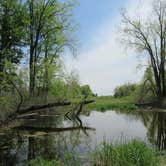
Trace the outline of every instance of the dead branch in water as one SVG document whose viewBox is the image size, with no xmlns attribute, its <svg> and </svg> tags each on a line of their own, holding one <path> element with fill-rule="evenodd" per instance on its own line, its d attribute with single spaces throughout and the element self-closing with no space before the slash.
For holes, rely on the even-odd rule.
<svg viewBox="0 0 166 166">
<path fill-rule="evenodd" d="M 22 109 L 19 111 L 19 114 L 22 114 L 27 113 L 33 111 L 35 111 L 48 108 L 55 107 L 64 106 L 68 106 L 72 104 L 72 102 L 57 102 L 55 103 L 51 103 L 42 105 L 38 105 L 32 106 L 28 108 Z M 78 105 L 82 105 L 89 104 L 95 101 L 93 100 L 89 100 L 87 101 L 83 101 L 79 103 L 78 104 Z"/>
<path fill-rule="evenodd" d="M 83 128 L 83 126 L 75 127 L 70 127 L 60 128 L 46 127 L 47 128 L 43 127 L 39 127 L 25 126 L 20 126 L 13 128 L 16 130 L 20 130 L 24 131 L 22 130 L 31 131 L 37 132 L 35 131 L 46 132 L 46 133 L 49 132 L 47 133 L 54 132 L 62 132 L 67 131 L 82 130 L 94 130 L 92 131 L 96 130 L 93 128 L 84 126 Z"/>
<path fill-rule="evenodd" d="M 66 106 L 71 105 L 71 102 L 55 102 L 57 103 L 52 103 L 41 105 L 37 105 L 33 106 L 23 109 L 22 108 L 19 112 L 19 114 L 29 113 L 28 112 L 39 110 L 53 107 Z"/>
<path fill-rule="evenodd" d="M 32 106 L 24 109 L 19 110 L 19 112 L 16 112 L 12 114 L 9 116 L 8 117 L 6 120 L 2 121 L 1 120 L 0 126 L 3 127 L 1 126 L 6 126 L 8 125 L 14 120 L 18 119 L 20 115 L 26 114 L 29 113 L 34 113 L 38 112 L 42 110 L 42 111 L 46 111 L 41 109 L 45 109 L 53 107 L 65 106 L 69 106 L 74 103 L 70 102 L 54 102 L 56 103 L 52 103 L 41 105 Z M 83 105 L 92 103 L 93 102 L 95 101 L 93 100 L 88 100 L 86 101 L 86 100 L 79 103 L 78 104 L 79 108 L 76 114 L 77 115 L 79 115 L 82 110 Z M 74 104 L 76 104 L 75 102 Z"/>
<path fill-rule="evenodd" d="M 89 104 L 95 102 L 94 100 L 90 100 L 88 101 L 83 101 L 78 104 L 79 108 L 78 106 L 78 109 L 76 113 L 76 117 L 77 116 L 82 112 L 83 107 L 85 104 Z"/>
</svg>

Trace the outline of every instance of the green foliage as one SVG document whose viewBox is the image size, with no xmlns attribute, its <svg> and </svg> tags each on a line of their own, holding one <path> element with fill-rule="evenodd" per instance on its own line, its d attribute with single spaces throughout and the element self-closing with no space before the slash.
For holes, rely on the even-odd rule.
<svg viewBox="0 0 166 166">
<path fill-rule="evenodd" d="M 24 28 L 26 24 L 24 20 L 25 20 L 26 11 L 23 5 L 22 6 L 18 0 L 12 0 L 8 1 L 2 0 L 0 3 L 1 7 L 0 16 L 1 23 L 0 30 L 0 34 L 1 38 L 0 43 L 1 47 L 0 48 L 0 72 L 2 72 L 4 68 L 5 62 L 5 60 L 9 61 L 13 63 L 17 63 L 18 64 L 23 55 L 23 51 L 21 47 L 22 46 L 24 45 L 22 41 L 24 40 L 25 28 Z"/>
<path fill-rule="evenodd" d="M 137 85 L 135 84 L 128 83 L 123 85 L 122 85 L 115 88 L 114 93 L 114 97 L 123 97 L 130 96 L 136 89 Z"/>
<path fill-rule="evenodd" d="M 121 98 L 125 97 L 129 98 L 133 98 L 132 102 L 134 103 L 138 103 L 151 102 L 155 101 L 157 96 L 156 91 L 156 87 L 153 74 L 152 68 L 149 65 L 145 71 L 144 75 L 140 83 L 136 84 L 132 84 L 130 83 L 122 85 L 116 88 L 115 87 L 114 93 L 114 97 L 117 98 Z"/>
<path fill-rule="evenodd" d="M 153 101 L 157 96 L 156 92 L 156 88 L 154 78 L 152 71 L 152 68 L 151 67 L 147 67 L 147 69 L 146 69 L 142 80 L 138 88 L 137 89 L 137 97 L 136 95 L 137 99 L 136 100 L 140 102 Z"/>
<path fill-rule="evenodd" d="M 2 0 L 0 3 L 1 8 L 0 15 L 1 24 L 0 27 L 0 37 L 1 35 L 0 44 L 0 108 L 4 111 L 15 110 L 20 102 L 22 106 L 29 106 L 33 104 L 39 104 L 45 102 L 50 102 L 50 99 L 57 100 L 66 99 L 81 96 L 80 84 L 77 80 L 77 78 L 69 74 L 64 74 L 64 66 L 61 57 L 67 47 L 74 51 L 75 42 L 71 35 L 74 29 L 72 17 L 72 12 L 76 2 L 73 0 L 64 2 L 51 0 L 50 1 L 40 0 L 31 1 L 27 0 L 23 1 L 14 0 L 8 1 Z M 31 91 L 33 91 L 33 95 L 31 95 Z"/>
<path fill-rule="evenodd" d="M 77 155 L 78 155 L 78 153 L 74 153 L 68 152 L 69 153 L 65 153 L 64 157 L 64 161 L 63 162 L 65 166 L 69 166 L 74 165 L 81 166 L 80 162 Z"/>
<path fill-rule="evenodd" d="M 67 87 L 67 91 L 66 91 L 68 95 L 66 96 L 69 98 L 77 98 L 79 97 L 80 99 L 80 86 L 78 73 L 77 73 L 74 71 L 73 71 L 67 75 L 65 79 L 65 80 Z"/>
<path fill-rule="evenodd" d="M 55 160 L 49 161 L 50 160 L 45 160 L 41 158 L 38 158 L 30 162 L 30 166 L 62 166 L 60 162 Z"/>
<path fill-rule="evenodd" d="M 137 109 L 137 108 L 134 104 L 133 98 L 131 97 L 115 98 L 111 96 L 105 96 L 101 97 L 95 97 L 95 99 L 94 97 L 95 103 L 90 104 L 85 107 L 89 110 L 93 110 L 102 111 L 110 110 L 114 109 L 128 112 L 129 111 L 133 111 Z"/>
<path fill-rule="evenodd" d="M 92 90 L 91 90 L 89 85 L 85 85 L 80 87 L 81 92 L 81 96 L 82 94 L 85 98 L 89 97 L 92 97 L 93 95 Z"/>
<path fill-rule="evenodd" d="M 31 160 L 30 162 L 30 166 L 73 166 L 71 165 L 76 166 L 81 166 L 80 162 L 77 155 L 78 155 L 78 154 L 70 152 L 65 152 L 64 155 L 63 159 L 61 159 L 57 157 L 57 159 L 53 160 L 44 159 L 42 158 L 38 158 L 34 160 Z"/>
<path fill-rule="evenodd" d="M 134 140 L 130 142 L 125 144 L 117 145 L 108 144 L 104 142 L 99 150 L 94 154 L 92 162 L 93 164 L 91 165 L 106 166 L 104 165 L 111 166 L 111 165 L 118 166 L 158 166 L 160 165 L 159 160 L 159 156 L 158 156 L 156 151 L 153 149 L 149 147 L 144 143 L 136 140 Z"/>
<path fill-rule="evenodd" d="M 94 96 L 93 95 L 92 91 L 89 86 L 90 85 L 86 85 L 82 86 L 80 85 L 78 76 L 68 75 L 66 79 L 64 80 L 60 78 L 54 80 L 51 85 L 50 91 L 51 95 L 55 96 L 56 98 L 64 100 L 79 99 L 79 100 Z"/>
<path fill-rule="evenodd" d="M 89 157 L 89 161 L 88 165 L 91 166 L 120 166 L 161 166 L 165 165 L 165 160 L 160 154 L 158 151 L 151 147 L 150 147 L 143 142 L 138 140 L 133 140 L 127 143 L 115 144 L 109 144 L 105 142 L 104 142 L 93 151 L 95 152 L 90 153 Z M 78 153 L 65 153 L 64 155 L 64 159 L 60 158 L 56 158 L 55 160 L 51 160 L 40 158 L 30 161 L 30 166 L 81 166 L 81 164 L 78 158 Z"/>
</svg>

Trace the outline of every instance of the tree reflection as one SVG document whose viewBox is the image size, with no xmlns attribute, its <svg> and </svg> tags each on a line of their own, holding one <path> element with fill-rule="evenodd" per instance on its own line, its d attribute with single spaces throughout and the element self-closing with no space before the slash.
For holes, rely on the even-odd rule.
<svg viewBox="0 0 166 166">
<path fill-rule="evenodd" d="M 150 142 L 156 145 L 157 145 L 157 147 L 161 150 L 165 150 L 166 148 L 166 113 L 156 112 L 148 112 L 146 113 L 142 112 L 141 114 L 141 118 L 145 126 L 147 127 L 148 131 L 147 135 Z"/>
<path fill-rule="evenodd" d="M 20 126 L 12 128 L 10 133 L 6 133 L 0 137 L 0 165 L 7 166 L 22 165 L 26 165 L 30 159 L 31 160 L 40 157 L 48 159 L 56 159 L 57 157 L 63 159 L 65 151 L 72 152 L 79 149 L 79 144 L 86 145 L 89 141 L 88 136 L 88 132 L 95 130 L 87 126 L 84 126 L 80 118 L 75 116 L 70 118 L 63 116 L 51 116 L 45 117 L 41 116 L 34 121 L 30 121 L 30 119 L 24 120 L 24 123 Z"/>
</svg>

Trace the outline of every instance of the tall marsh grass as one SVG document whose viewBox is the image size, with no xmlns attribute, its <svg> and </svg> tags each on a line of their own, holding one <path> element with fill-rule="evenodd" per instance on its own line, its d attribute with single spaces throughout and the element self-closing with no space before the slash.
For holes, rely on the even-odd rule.
<svg viewBox="0 0 166 166">
<path fill-rule="evenodd" d="M 96 150 L 92 157 L 91 165 L 94 166 L 160 166 L 160 158 L 158 155 L 157 150 L 156 152 L 153 148 L 149 147 L 144 143 L 137 140 L 134 140 L 130 142 L 125 144 L 115 145 L 109 144 L 105 142 L 102 145 L 98 150 Z"/>
<path fill-rule="evenodd" d="M 86 166 L 164 166 L 166 165 L 166 161 L 164 157 L 160 155 L 159 151 L 155 150 L 154 148 L 150 147 L 143 142 L 136 140 L 129 141 L 131 142 L 120 144 L 109 144 L 105 142 L 95 150 L 95 152 L 91 154 L 89 160 L 89 164 L 86 164 Z M 50 161 L 39 158 L 30 162 L 30 166 L 80 166 L 84 166 L 84 164 L 80 162 L 78 158 L 76 153 L 75 152 L 74 157 L 73 154 L 67 154 L 67 157 L 65 157 L 65 160 L 58 159 Z M 73 161 L 73 157 L 76 158 Z M 77 157 L 78 160 L 76 160 Z"/>
</svg>

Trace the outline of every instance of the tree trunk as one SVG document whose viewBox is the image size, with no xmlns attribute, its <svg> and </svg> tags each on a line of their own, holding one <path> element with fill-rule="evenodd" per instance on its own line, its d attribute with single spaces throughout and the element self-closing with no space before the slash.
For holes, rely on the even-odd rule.
<svg viewBox="0 0 166 166">
<path fill-rule="evenodd" d="M 29 73 L 30 71 L 29 76 L 30 74 L 29 81 L 29 89 L 30 97 L 34 96 L 35 84 L 35 77 L 34 68 L 35 64 L 34 57 L 34 46 L 33 48 L 34 42 L 33 43 L 34 38 L 34 34 L 33 30 L 34 26 L 33 24 L 34 24 L 33 18 L 34 20 L 33 16 L 34 18 L 33 11 L 33 2 L 34 4 L 33 0 L 31 0 L 29 3 L 30 19 L 30 27 L 29 25 L 30 33 L 30 54 L 29 69 Z"/>
<path fill-rule="evenodd" d="M 162 74 L 161 72 L 162 76 L 162 94 L 164 98 L 166 96 L 165 87 L 165 75 L 164 64 L 162 64 Z"/>
<path fill-rule="evenodd" d="M 155 80 L 156 86 L 156 93 L 158 97 L 162 97 L 162 93 L 161 82 L 160 75 L 157 70 L 155 63 L 155 61 L 154 63 L 152 56 L 153 58 L 153 53 L 149 53 L 150 55 L 151 63 L 153 70 Z"/>
</svg>

